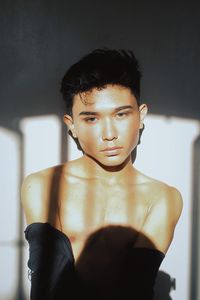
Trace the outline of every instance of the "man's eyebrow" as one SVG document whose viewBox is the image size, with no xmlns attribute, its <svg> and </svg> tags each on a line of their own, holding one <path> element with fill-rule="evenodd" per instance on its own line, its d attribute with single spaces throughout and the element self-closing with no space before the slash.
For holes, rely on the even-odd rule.
<svg viewBox="0 0 200 300">
<path fill-rule="evenodd" d="M 99 115 L 99 113 L 98 112 L 88 111 L 83 111 L 79 113 L 79 117 L 81 115 Z M 127 108 L 132 109 L 133 109 L 133 106 L 129 105 L 125 105 L 127 106 L 121 106 L 114 109 L 114 112 L 117 112 L 124 109 L 129 109 Z"/>
</svg>

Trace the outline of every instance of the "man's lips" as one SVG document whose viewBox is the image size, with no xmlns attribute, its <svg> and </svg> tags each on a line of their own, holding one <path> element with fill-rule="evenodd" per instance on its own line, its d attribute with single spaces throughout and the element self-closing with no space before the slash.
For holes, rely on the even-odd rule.
<svg viewBox="0 0 200 300">
<path fill-rule="evenodd" d="M 100 151 L 110 151 L 120 149 L 122 149 L 122 147 L 108 147 L 110 148 L 106 148 Z"/>
</svg>

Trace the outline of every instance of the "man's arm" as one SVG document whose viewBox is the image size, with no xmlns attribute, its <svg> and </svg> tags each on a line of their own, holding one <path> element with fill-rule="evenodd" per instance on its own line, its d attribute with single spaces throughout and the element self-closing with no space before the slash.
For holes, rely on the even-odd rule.
<svg viewBox="0 0 200 300">
<path fill-rule="evenodd" d="M 31 289 L 30 300 L 48 300 L 65 299 L 61 297 L 65 295 L 65 289 L 69 294 L 73 281 L 74 260 L 70 240 L 48 223 L 48 200 L 46 195 L 43 191 L 45 190 L 44 179 L 40 173 L 28 175 L 23 182 L 21 189 L 21 198 L 22 206 L 24 210 L 28 226 L 25 231 L 25 237 L 29 245 L 29 254 L 28 265 L 31 275 Z"/>
<path fill-rule="evenodd" d="M 21 199 L 22 207 L 24 211 L 27 223 L 28 224 L 30 224 L 34 222 L 47 222 L 47 207 L 45 207 L 45 203 L 44 190 L 42 175 L 38 173 L 35 173 L 28 175 L 24 180 L 21 187 Z"/>
<path fill-rule="evenodd" d="M 180 217 L 183 207 L 183 200 L 180 192 L 174 187 L 169 186 L 165 191 L 160 193 L 160 199 L 155 202 L 152 206 L 145 222 L 141 230 L 141 234 L 136 241 L 134 246 L 139 247 L 145 243 L 147 247 L 154 247 L 164 253 L 166 253 L 173 239 L 175 227 Z"/>
</svg>

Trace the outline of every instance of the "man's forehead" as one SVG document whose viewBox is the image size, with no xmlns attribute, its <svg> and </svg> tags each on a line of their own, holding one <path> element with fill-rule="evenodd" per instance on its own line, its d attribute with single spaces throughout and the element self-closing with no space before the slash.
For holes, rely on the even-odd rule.
<svg viewBox="0 0 200 300">
<path fill-rule="evenodd" d="M 109 85 L 109 86 L 99 89 L 95 88 L 89 91 L 83 92 L 75 95 L 74 98 L 74 102 L 75 106 L 91 108 L 93 107 L 106 108 L 111 107 L 115 108 L 118 105 L 122 105 L 122 104 L 126 105 L 133 104 L 137 101 L 136 100 L 129 88 L 123 87 L 116 85 Z"/>
</svg>

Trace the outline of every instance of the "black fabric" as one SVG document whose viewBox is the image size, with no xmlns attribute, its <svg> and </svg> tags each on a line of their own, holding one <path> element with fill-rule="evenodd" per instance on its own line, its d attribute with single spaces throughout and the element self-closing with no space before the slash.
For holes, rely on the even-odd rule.
<svg viewBox="0 0 200 300">
<path fill-rule="evenodd" d="M 165 254 L 156 249 L 146 248 L 132 248 L 129 252 L 126 258 L 126 261 L 124 269 L 123 279 L 125 295 L 125 299 L 137 299 L 152 300 L 154 296 L 154 287 L 157 274 L 160 266 L 165 256 Z"/>
<path fill-rule="evenodd" d="M 28 266 L 31 272 L 31 292 L 30 299 L 32 300 L 67 299 L 64 296 L 67 284 L 68 293 L 73 284 L 74 280 L 74 259 L 70 242 L 66 235 L 49 224 L 47 223 L 33 223 L 28 225 L 25 231 L 25 237 L 29 244 L 29 255 Z"/>
<path fill-rule="evenodd" d="M 30 300 L 56 300 L 79 299 L 83 297 L 87 299 L 102 299 L 109 300 L 114 299 L 153 300 L 155 279 L 161 263 L 165 256 L 165 254 L 156 249 L 144 248 L 130 248 L 126 251 L 126 255 L 122 265 L 120 265 L 120 271 L 114 280 L 109 282 L 109 286 L 102 286 L 101 282 L 95 286 L 91 284 L 81 282 L 76 273 L 74 259 L 70 241 L 66 235 L 47 223 L 33 223 L 28 225 L 25 231 L 25 237 L 29 244 L 29 255 L 28 266 L 31 272 L 31 291 Z"/>
</svg>

